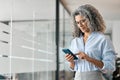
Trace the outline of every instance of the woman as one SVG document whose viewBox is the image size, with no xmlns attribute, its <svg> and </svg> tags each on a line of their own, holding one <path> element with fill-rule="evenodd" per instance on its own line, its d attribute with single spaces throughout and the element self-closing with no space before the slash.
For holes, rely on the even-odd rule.
<svg viewBox="0 0 120 80">
<path fill-rule="evenodd" d="M 102 17 L 98 11 L 97 9 L 92 6 L 88 4 L 81 6 L 73 12 L 73 16 L 72 14 L 73 20 L 74 29 L 73 36 L 74 38 L 71 43 L 71 47 L 70 50 L 79 58 L 78 60 L 74 60 L 73 56 L 68 54 L 66 54 L 65 58 L 70 64 L 70 68 L 75 71 L 76 71 L 75 78 L 75 80 L 103 80 L 102 75 L 102 73 L 113 72 L 115 69 L 115 60 L 116 58 L 114 49 L 112 44 L 110 40 L 106 38 L 104 34 L 105 28 L 106 28 Z"/>
</svg>

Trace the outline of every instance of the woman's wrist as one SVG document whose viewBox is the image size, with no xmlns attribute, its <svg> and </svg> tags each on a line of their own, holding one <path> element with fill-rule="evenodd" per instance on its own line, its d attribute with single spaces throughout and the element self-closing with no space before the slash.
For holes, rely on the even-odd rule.
<svg viewBox="0 0 120 80">
<path fill-rule="evenodd" d="M 70 61 L 70 68 L 73 69 L 74 69 L 75 63 L 73 60 L 71 63 Z"/>
<path fill-rule="evenodd" d="M 90 58 L 87 54 L 84 59 L 88 61 L 90 60 Z"/>
<path fill-rule="evenodd" d="M 69 63 L 74 64 L 74 60 Z"/>
<path fill-rule="evenodd" d="M 94 59 L 88 56 L 86 58 L 87 61 L 92 63 L 98 67 L 101 68 L 103 67 L 103 62 L 99 60 Z"/>
</svg>

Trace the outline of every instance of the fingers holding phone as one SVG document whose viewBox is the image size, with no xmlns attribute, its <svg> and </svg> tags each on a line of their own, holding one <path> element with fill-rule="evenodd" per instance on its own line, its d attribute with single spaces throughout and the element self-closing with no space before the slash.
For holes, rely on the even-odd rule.
<svg viewBox="0 0 120 80">
<path fill-rule="evenodd" d="M 73 52 L 68 49 L 62 49 L 62 51 L 66 54 L 68 54 L 74 57 L 74 61 L 75 60 L 79 59 L 72 53 Z"/>
<path fill-rule="evenodd" d="M 74 57 L 70 54 L 65 54 L 65 59 L 69 62 L 74 62 Z"/>
</svg>

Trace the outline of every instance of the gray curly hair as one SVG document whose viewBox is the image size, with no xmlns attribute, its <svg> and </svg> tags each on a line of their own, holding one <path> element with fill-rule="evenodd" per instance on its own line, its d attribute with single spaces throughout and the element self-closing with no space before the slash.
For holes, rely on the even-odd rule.
<svg viewBox="0 0 120 80">
<path fill-rule="evenodd" d="M 72 13 L 72 20 L 73 24 L 72 22 L 73 26 L 73 37 L 78 37 L 82 34 L 83 34 L 79 28 L 78 28 L 76 23 L 75 18 L 76 15 L 80 15 L 86 18 L 87 20 L 88 18 L 88 23 L 89 21 L 88 26 L 90 30 L 90 31 L 94 32 L 92 31 L 96 31 L 104 33 L 104 32 L 106 28 L 104 21 L 102 17 L 96 8 L 90 5 L 90 4 L 86 4 L 81 6 Z"/>
</svg>

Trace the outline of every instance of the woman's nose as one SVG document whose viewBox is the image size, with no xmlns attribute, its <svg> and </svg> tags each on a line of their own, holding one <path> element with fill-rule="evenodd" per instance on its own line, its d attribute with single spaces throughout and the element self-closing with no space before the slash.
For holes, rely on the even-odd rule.
<svg viewBox="0 0 120 80">
<path fill-rule="evenodd" d="M 83 25 L 80 21 L 78 25 L 80 27 L 82 27 Z"/>
</svg>

